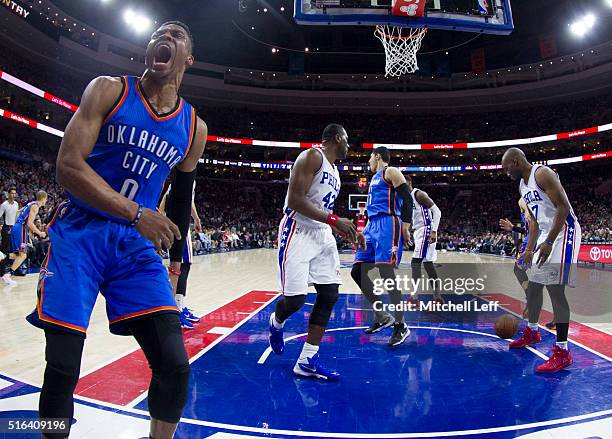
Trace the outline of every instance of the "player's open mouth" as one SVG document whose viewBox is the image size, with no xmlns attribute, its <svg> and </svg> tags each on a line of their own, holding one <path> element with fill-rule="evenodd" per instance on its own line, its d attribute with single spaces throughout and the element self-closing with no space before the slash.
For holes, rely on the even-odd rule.
<svg viewBox="0 0 612 439">
<path fill-rule="evenodd" d="M 153 66 L 155 70 L 164 68 L 168 67 L 172 59 L 173 55 L 173 50 L 170 44 L 166 43 L 160 43 L 155 49 L 154 57 Z"/>
</svg>

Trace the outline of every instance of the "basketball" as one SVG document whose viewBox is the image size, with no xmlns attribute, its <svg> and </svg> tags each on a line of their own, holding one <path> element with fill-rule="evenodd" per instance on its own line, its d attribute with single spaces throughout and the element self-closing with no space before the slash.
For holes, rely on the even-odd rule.
<svg viewBox="0 0 612 439">
<path fill-rule="evenodd" d="M 496 335 L 503 339 L 509 339 L 513 337 L 517 333 L 518 327 L 518 321 L 513 315 L 507 314 L 500 317 L 496 320 L 495 327 Z"/>
</svg>

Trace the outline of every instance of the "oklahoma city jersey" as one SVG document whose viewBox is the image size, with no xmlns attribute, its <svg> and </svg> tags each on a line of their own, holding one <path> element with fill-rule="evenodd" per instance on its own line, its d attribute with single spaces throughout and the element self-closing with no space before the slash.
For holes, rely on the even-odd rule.
<svg viewBox="0 0 612 439">
<path fill-rule="evenodd" d="M 320 148 L 313 148 L 321 153 L 322 161 L 321 167 L 316 172 L 311 185 L 305 197 L 318 208 L 328 213 L 332 213 L 336 199 L 340 190 L 341 184 L 338 168 L 329 162 Z M 295 220 L 299 225 L 317 228 L 328 228 L 326 224 L 313 220 L 294 211 L 288 207 L 288 193 L 284 205 L 284 213 L 290 218 Z"/>
<path fill-rule="evenodd" d="M 386 168 L 383 168 L 372 177 L 369 188 L 367 210 L 369 219 L 381 214 L 387 215 L 400 216 L 402 203 L 402 199 L 398 198 L 396 190 L 384 180 L 383 176 Z"/>
<path fill-rule="evenodd" d="M 139 79 L 134 77 L 122 77 L 124 87 L 119 99 L 110 114 L 106 117 L 95 145 L 87 160 L 88 164 L 116 191 L 147 208 L 156 209 L 163 184 L 173 167 L 182 161 L 187 154 L 195 136 L 196 113 L 193 107 L 179 97 L 175 109 L 168 114 L 162 115 L 157 114 L 148 101 L 139 83 Z M 70 199 L 78 206 L 96 214 L 122 222 L 126 222 L 87 205 L 75 197 L 70 195 Z"/>
<path fill-rule="evenodd" d="M 14 226 L 20 226 L 26 223 L 28 219 L 30 210 L 32 206 L 32 205 L 36 203 L 36 201 L 32 201 L 22 208 L 17 218 L 16 218 Z"/>
<path fill-rule="evenodd" d="M 51 327 L 80 334 L 86 333 L 97 296 L 100 292 L 106 298 L 106 309 L 111 333 L 130 336 L 129 322 L 133 319 L 163 313 L 178 313 L 167 271 L 152 242 L 146 239 L 128 222 L 92 208 L 74 196 L 70 196 L 71 200 L 59 206 L 48 228 L 51 243 L 39 280 L 37 307 L 27 318 L 30 323 L 41 328 Z M 122 93 L 103 123 L 96 143 L 87 160 L 88 164 L 116 191 L 147 208 L 156 209 L 164 181 L 172 168 L 184 159 L 193 141 L 197 119 L 194 109 L 179 96 L 176 107 L 168 114 L 160 115 L 151 107 L 138 83 L 138 78 L 124 77 Z"/>
</svg>

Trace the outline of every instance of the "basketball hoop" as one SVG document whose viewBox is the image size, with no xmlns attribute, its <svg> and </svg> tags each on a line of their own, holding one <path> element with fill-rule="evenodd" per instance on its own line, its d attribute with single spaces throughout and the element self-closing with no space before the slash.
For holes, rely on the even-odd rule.
<svg viewBox="0 0 612 439">
<path fill-rule="evenodd" d="M 427 28 L 410 28 L 387 25 L 377 25 L 374 34 L 382 43 L 385 50 L 386 61 L 385 74 L 386 77 L 398 77 L 406 74 L 410 74 L 418 70 L 417 57 L 417 52 L 420 50 L 423 38 L 427 32 Z"/>
</svg>

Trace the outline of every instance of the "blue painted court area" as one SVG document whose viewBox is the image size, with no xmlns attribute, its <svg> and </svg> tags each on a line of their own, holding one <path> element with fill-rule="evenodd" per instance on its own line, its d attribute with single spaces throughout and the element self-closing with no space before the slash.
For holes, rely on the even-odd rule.
<svg viewBox="0 0 612 439">
<path fill-rule="evenodd" d="M 329 383 L 294 377 L 291 370 L 305 338 L 301 336 L 288 341 L 285 353 L 262 358 L 267 348 L 267 322 L 275 304 L 268 306 L 192 364 L 191 392 L 183 417 L 217 423 L 275 430 L 310 432 L 356 434 L 377 434 L 420 433 L 496 429 L 568 418 L 612 409 L 612 363 L 578 346 L 571 346 L 575 361 L 571 369 L 547 376 L 536 375 L 533 368 L 544 360 L 527 349 L 508 351 L 507 342 L 494 336 L 493 321 L 504 312 L 440 313 L 407 313 L 407 320 L 412 327 L 412 333 L 406 343 L 394 349 L 385 346 L 391 330 L 371 336 L 363 334 L 363 327 L 369 324 L 370 312 L 360 310 L 365 307 L 359 295 L 342 295 L 337 305 L 321 350 L 322 357 L 342 374 L 341 382 Z M 312 306 L 306 305 L 304 311 L 292 317 L 286 325 L 286 339 L 306 332 L 308 312 Z M 544 340 L 538 347 L 544 355 L 554 342 L 553 334 L 545 333 Z M 498 437 L 514 437 L 518 432 L 510 431 Z M 451 300 L 462 301 L 476 298 L 455 296 Z M 313 303 L 316 297 L 312 293 L 306 302 Z M 137 408 L 146 410 L 146 401 Z"/>
<path fill-rule="evenodd" d="M 406 313 L 412 332 L 406 343 L 395 349 L 386 347 L 390 329 L 371 337 L 363 333 L 371 315 L 358 295 L 341 295 L 331 320 L 321 353 L 327 364 L 342 373 L 340 382 L 330 383 L 294 377 L 291 370 L 304 340 L 310 304 L 286 324 L 287 347 L 284 356 L 268 354 L 267 323 L 275 303 L 264 308 L 193 362 L 189 398 L 176 438 L 305 437 L 449 437 L 456 436 L 498 438 L 524 437 L 551 438 L 606 437 L 600 432 L 612 429 L 612 363 L 582 347 L 570 345 L 575 362 L 568 370 L 549 375 L 536 375 L 533 368 L 543 359 L 528 349 L 508 351 L 507 342 L 494 336 L 493 321 L 505 311 L 458 313 Z M 75 421 L 92 426 L 91 433 L 74 437 L 102 438 L 111 437 L 140 438 L 145 435 L 110 435 L 98 427 L 114 425 L 118 431 L 147 431 L 146 399 L 135 408 L 119 408 L 78 400 Z M 0 418 L 34 416 L 39 389 L 0 375 L 5 387 L 0 392 Z M 543 331 L 544 341 L 537 346 L 541 356 L 554 343 L 554 334 Z M 467 296 L 454 296 L 453 301 L 475 300 L 482 304 L 486 301 Z M 0 434 L 0 438 L 27 438 L 35 435 Z M 311 305 L 316 298 L 312 293 L 307 300 Z"/>
</svg>

